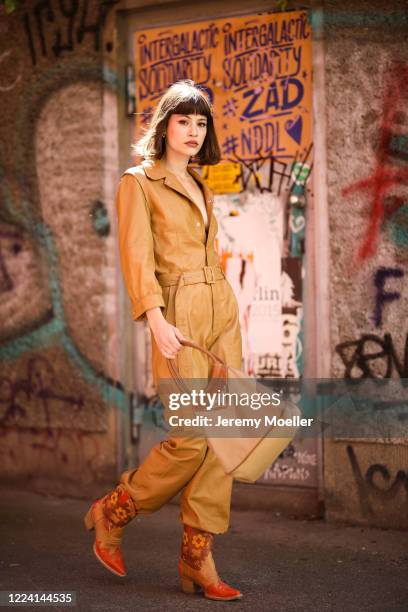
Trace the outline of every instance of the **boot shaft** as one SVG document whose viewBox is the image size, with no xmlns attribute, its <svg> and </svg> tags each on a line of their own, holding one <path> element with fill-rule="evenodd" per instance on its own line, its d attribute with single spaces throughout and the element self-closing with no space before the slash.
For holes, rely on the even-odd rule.
<svg viewBox="0 0 408 612">
<path fill-rule="evenodd" d="M 181 559 L 192 568 L 199 571 L 203 566 L 208 558 L 213 556 L 211 554 L 213 542 L 213 534 L 195 528 L 188 525 L 184 525 L 181 549 Z"/>
<path fill-rule="evenodd" d="M 112 492 L 104 497 L 102 505 L 105 518 L 115 527 L 123 527 L 135 517 L 136 511 L 132 498 L 123 484 L 119 484 Z"/>
</svg>

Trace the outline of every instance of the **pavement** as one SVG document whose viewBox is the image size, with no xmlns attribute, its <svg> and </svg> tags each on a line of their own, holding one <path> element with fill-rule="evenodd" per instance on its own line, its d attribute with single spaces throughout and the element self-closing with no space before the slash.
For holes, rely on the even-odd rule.
<svg viewBox="0 0 408 612">
<path fill-rule="evenodd" d="M 187 595 L 180 592 L 177 569 L 181 530 L 178 506 L 169 504 L 151 516 L 137 517 L 126 529 L 123 547 L 128 574 L 125 578 L 116 577 L 99 564 L 92 552 L 93 535 L 84 529 L 82 519 L 89 506 L 89 501 L 53 497 L 2 488 L 0 492 L 0 590 L 61 591 L 76 591 L 77 606 L 36 606 L 37 610 L 75 610 L 87 612 L 154 611 L 167 612 L 213 610 L 294 612 L 331 610 L 348 611 L 408 612 L 408 533 L 371 528 L 353 527 L 316 520 L 292 520 L 271 512 L 247 511 L 232 511 L 230 529 L 226 534 L 215 537 L 214 556 L 219 574 L 225 581 L 240 588 L 244 595 L 242 600 L 230 602 L 209 601 L 199 594 Z"/>
</svg>

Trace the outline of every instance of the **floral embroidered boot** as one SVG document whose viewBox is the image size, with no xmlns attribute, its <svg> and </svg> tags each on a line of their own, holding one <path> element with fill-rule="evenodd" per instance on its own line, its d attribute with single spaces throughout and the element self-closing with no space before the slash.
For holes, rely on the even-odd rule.
<svg viewBox="0 0 408 612">
<path fill-rule="evenodd" d="M 195 528 L 185 524 L 184 527 L 181 550 L 181 556 L 178 567 L 183 592 L 188 593 L 193 593 L 201 591 L 196 586 L 203 588 L 205 597 L 216 600 L 223 600 L 228 601 L 242 598 L 242 594 L 239 590 L 229 586 L 220 579 L 217 572 L 211 552 L 213 541 L 213 534 Z"/>
<path fill-rule="evenodd" d="M 126 575 L 125 567 L 120 546 L 122 538 L 123 528 L 136 514 L 136 510 L 131 497 L 123 485 L 118 485 L 113 492 L 94 502 L 88 511 L 84 519 L 85 526 L 89 530 L 95 529 L 95 540 L 93 548 L 95 554 L 99 561 L 109 570 L 115 574 L 122 577 Z"/>
</svg>

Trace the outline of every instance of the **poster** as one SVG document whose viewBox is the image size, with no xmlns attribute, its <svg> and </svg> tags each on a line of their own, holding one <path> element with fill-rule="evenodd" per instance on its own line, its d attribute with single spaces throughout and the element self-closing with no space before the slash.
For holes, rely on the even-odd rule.
<svg viewBox="0 0 408 612">
<path fill-rule="evenodd" d="M 143 128 L 148 122 L 158 100 L 171 84 L 180 79 L 191 79 L 206 90 L 215 110 L 215 124 L 224 160 L 248 162 L 273 156 L 280 161 L 286 161 L 305 154 L 311 141 L 311 29 L 305 10 L 279 13 L 266 13 L 191 23 L 144 30 L 135 34 L 136 102 L 136 137 L 140 137 Z"/>
</svg>

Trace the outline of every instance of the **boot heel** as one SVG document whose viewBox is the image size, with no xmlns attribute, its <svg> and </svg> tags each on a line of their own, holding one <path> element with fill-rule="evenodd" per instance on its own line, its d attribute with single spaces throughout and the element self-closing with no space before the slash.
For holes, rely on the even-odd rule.
<svg viewBox="0 0 408 612">
<path fill-rule="evenodd" d="M 184 593 L 190 594 L 194 594 L 196 591 L 195 586 L 193 581 L 187 578 L 182 577 L 180 580 L 181 580 L 181 588 Z"/>
<path fill-rule="evenodd" d="M 86 529 L 90 531 L 94 529 L 94 523 L 92 513 L 93 506 L 91 506 L 84 518 L 84 524 Z"/>
</svg>

